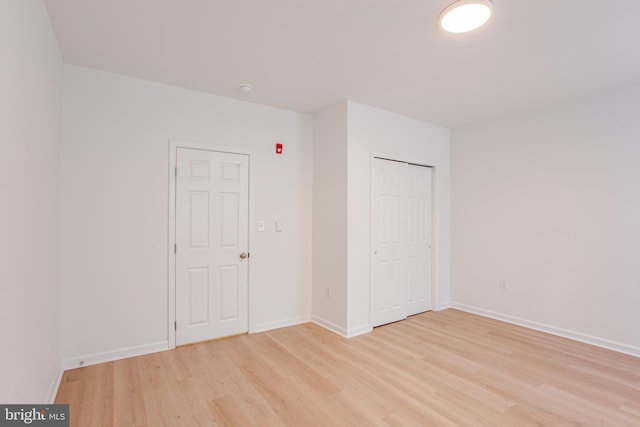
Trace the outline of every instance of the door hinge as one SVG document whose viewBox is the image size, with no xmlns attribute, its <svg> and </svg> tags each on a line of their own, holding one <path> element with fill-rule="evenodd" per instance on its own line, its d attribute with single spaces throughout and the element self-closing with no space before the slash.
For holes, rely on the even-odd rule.
<svg viewBox="0 0 640 427">
<path fill-rule="evenodd" d="M 177 321 L 174 321 L 174 330 L 177 330 Z"/>
<path fill-rule="evenodd" d="M 178 171 L 176 166 L 174 170 L 175 177 L 179 176 L 178 175 Z"/>
<path fill-rule="evenodd" d="M 177 244 L 174 244 L 174 254 L 177 254 Z"/>
</svg>

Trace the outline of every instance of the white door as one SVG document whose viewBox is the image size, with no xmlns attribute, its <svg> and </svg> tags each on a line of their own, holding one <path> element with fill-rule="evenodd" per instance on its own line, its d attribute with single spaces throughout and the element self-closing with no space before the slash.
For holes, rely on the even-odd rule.
<svg viewBox="0 0 640 427">
<path fill-rule="evenodd" d="M 371 287 L 372 327 L 404 319 L 408 316 L 432 309 L 431 286 L 432 188 L 431 168 L 393 161 L 375 158 L 373 168 L 371 231 L 373 253 L 372 258 Z"/>
<path fill-rule="evenodd" d="M 409 164 L 408 169 L 407 226 L 408 248 L 407 256 L 408 268 L 408 287 L 407 316 L 427 311 L 432 309 L 431 284 L 431 241 L 432 219 L 432 168 Z"/>
<path fill-rule="evenodd" d="M 248 192 L 249 160 L 247 155 L 193 149 L 177 148 L 176 204 L 176 344 L 180 345 L 248 332 Z"/>
<path fill-rule="evenodd" d="M 372 325 L 377 326 L 406 318 L 407 283 L 407 254 L 405 212 L 407 190 L 406 181 L 408 164 L 375 158 L 374 163 L 374 172 L 372 218 L 372 237 L 374 253 L 372 259 Z"/>
</svg>

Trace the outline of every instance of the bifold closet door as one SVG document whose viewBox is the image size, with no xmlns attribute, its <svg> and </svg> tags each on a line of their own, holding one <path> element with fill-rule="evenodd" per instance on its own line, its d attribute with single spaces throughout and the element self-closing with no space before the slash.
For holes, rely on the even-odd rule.
<svg viewBox="0 0 640 427">
<path fill-rule="evenodd" d="M 374 158 L 372 221 L 372 237 L 373 247 L 371 288 L 373 327 L 403 319 L 406 317 L 407 285 L 407 244 L 405 214 L 405 207 L 407 200 L 407 169 L 409 164 Z"/>
<path fill-rule="evenodd" d="M 431 169 L 405 163 L 375 158 L 373 168 L 371 231 L 373 253 L 372 257 L 371 286 L 372 325 L 376 326 L 404 319 L 408 316 L 431 309 L 431 182 Z"/>
<path fill-rule="evenodd" d="M 432 207 L 432 168 L 408 164 L 408 169 L 407 226 L 407 265 L 408 273 L 407 286 L 408 290 L 407 309 L 407 316 L 427 311 L 432 309 L 431 273 Z"/>
</svg>

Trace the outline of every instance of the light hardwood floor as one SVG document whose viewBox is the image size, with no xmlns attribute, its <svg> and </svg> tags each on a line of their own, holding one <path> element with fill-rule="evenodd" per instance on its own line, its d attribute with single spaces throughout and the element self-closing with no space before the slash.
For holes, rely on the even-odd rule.
<svg viewBox="0 0 640 427">
<path fill-rule="evenodd" d="M 311 323 L 256 334 L 240 336 L 178 348 L 174 350 L 66 371 L 55 403 L 70 403 L 71 426 L 200 426 L 231 425 L 349 426 L 358 425 L 424 426 L 524 426 L 533 425 L 640 426 L 640 359 L 505 323 L 451 309 L 414 316 L 404 321 L 377 328 L 372 333 L 347 340 Z"/>
</svg>

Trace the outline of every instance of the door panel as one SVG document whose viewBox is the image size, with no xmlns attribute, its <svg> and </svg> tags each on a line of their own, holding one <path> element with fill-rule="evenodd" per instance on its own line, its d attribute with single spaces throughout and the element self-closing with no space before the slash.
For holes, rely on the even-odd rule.
<svg viewBox="0 0 640 427">
<path fill-rule="evenodd" d="M 181 345 L 246 332 L 248 328 L 248 259 L 240 259 L 240 253 L 248 251 L 248 156 L 244 155 L 202 150 L 179 148 L 177 152 L 176 207 L 176 323 L 176 344 Z"/>
<path fill-rule="evenodd" d="M 431 195 L 431 168 L 413 165 L 408 165 L 408 191 L 407 195 L 408 209 L 407 215 L 408 257 L 409 271 L 408 288 L 407 315 L 412 315 L 432 309 L 431 292 L 431 230 L 432 226 Z"/>
<path fill-rule="evenodd" d="M 221 296 L 220 301 L 221 305 L 220 309 L 221 313 L 221 320 L 228 321 L 236 319 L 239 317 L 241 311 L 240 302 L 240 283 L 239 270 L 237 265 L 233 265 L 229 266 L 223 266 L 220 268 L 221 278 Z"/>
<path fill-rule="evenodd" d="M 209 320 L 209 300 L 208 296 L 209 286 L 208 268 L 191 268 L 188 270 L 189 278 L 189 324 L 192 325 L 207 324 Z"/>
<path fill-rule="evenodd" d="M 190 207 L 189 205 L 190 219 L 189 228 L 190 234 L 191 248 L 208 248 L 209 228 L 209 192 L 190 191 Z"/>
<path fill-rule="evenodd" d="M 372 223 L 372 238 L 374 250 L 372 261 L 372 299 L 373 303 L 372 324 L 376 326 L 406 318 L 405 302 L 407 289 L 406 284 L 407 275 L 404 215 L 406 193 L 405 189 L 406 163 L 395 162 L 379 159 L 374 159 L 374 177 Z"/>
<path fill-rule="evenodd" d="M 239 226 L 238 222 L 240 218 L 239 211 L 239 198 L 237 193 L 223 193 L 221 196 L 221 237 L 222 235 L 221 245 L 225 247 L 229 247 L 238 248 Z"/>
</svg>

